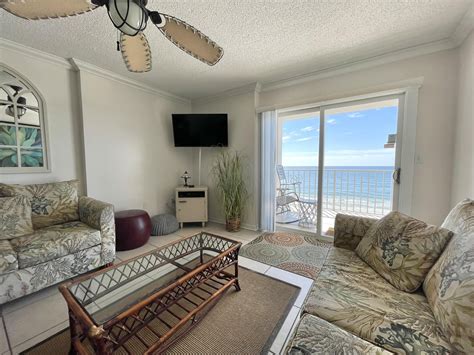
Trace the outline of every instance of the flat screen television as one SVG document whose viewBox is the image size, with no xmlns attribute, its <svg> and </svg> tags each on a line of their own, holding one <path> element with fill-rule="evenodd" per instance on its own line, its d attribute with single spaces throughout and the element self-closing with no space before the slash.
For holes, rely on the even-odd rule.
<svg viewBox="0 0 474 355">
<path fill-rule="evenodd" d="M 228 147 L 228 135 L 227 114 L 172 114 L 174 142 L 176 147 Z"/>
</svg>

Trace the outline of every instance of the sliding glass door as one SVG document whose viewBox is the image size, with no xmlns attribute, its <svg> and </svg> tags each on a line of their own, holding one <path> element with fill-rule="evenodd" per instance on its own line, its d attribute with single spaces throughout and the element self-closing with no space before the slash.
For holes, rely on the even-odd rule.
<svg viewBox="0 0 474 355">
<path fill-rule="evenodd" d="M 320 138 L 319 134 L 321 122 L 319 110 L 309 110 L 305 112 L 283 114 L 279 115 L 278 133 L 279 141 L 277 145 L 277 175 L 276 220 L 277 226 L 294 229 L 303 229 L 313 232 L 317 231 L 318 170 Z"/>
<path fill-rule="evenodd" d="M 401 141 L 401 132 L 403 96 L 388 96 L 381 98 L 362 100 L 282 112 L 278 112 L 278 122 L 277 183 L 277 228 L 292 229 L 330 236 L 334 234 L 334 222 L 336 214 L 340 213 L 378 218 L 397 208 L 399 185 Z"/>
</svg>

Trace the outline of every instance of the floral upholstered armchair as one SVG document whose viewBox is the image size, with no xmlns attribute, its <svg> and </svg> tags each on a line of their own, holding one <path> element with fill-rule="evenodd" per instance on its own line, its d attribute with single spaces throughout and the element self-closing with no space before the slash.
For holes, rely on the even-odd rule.
<svg viewBox="0 0 474 355">
<path fill-rule="evenodd" d="M 115 231 L 113 206 L 84 196 L 78 197 L 78 181 L 30 185 L 14 185 L 0 184 L 0 304 L 2 304 L 96 268 L 113 262 L 115 258 Z"/>
</svg>

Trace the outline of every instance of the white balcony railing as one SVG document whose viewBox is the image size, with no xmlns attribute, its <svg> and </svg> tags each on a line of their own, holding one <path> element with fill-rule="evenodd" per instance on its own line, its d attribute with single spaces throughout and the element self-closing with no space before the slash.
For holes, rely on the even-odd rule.
<svg viewBox="0 0 474 355">
<path fill-rule="evenodd" d="M 392 174 L 393 168 L 388 167 L 374 168 L 364 168 L 359 169 L 357 168 L 328 168 L 323 170 L 323 194 L 322 203 L 323 211 L 328 210 L 345 213 L 357 213 L 378 216 L 384 215 L 392 210 L 392 201 L 393 185 Z M 297 192 L 302 200 L 311 201 L 317 201 L 318 172 L 317 167 L 284 167 L 286 177 L 289 182 L 299 182 Z"/>
</svg>

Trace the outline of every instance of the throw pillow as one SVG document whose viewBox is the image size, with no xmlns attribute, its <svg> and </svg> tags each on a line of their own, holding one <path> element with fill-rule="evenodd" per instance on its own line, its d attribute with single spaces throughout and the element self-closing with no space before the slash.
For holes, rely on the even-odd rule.
<svg viewBox="0 0 474 355">
<path fill-rule="evenodd" d="M 32 219 L 34 229 L 43 228 L 49 226 L 79 220 L 78 207 L 78 180 L 71 181 L 28 185 L 0 184 L 0 197 L 24 196 L 31 199 Z"/>
<path fill-rule="evenodd" d="M 33 233 L 33 229 L 31 215 L 31 204 L 28 198 L 21 196 L 17 196 L 15 197 L 8 197 L 0 198 L 0 240 L 10 239 Z"/>
<path fill-rule="evenodd" d="M 419 288 L 429 271 L 444 249 L 453 234 L 449 230 L 431 225 L 398 212 L 392 212 L 373 224 L 362 239 L 356 249 L 356 253 L 379 274 L 395 287 L 405 292 L 414 292 Z"/>
<path fill-rule="evenodd" d="M 453 231 L 454 235 L 441 256 L 429 272 L 423 284 L 423 288 L 433 312 L 434 316 L 444 333 L 447 339 L 453 345 L 453 353 L 466 354 L 474 354 L 474 329 L 473 325 L 474 313 L 474 200 L 466 199 L 457 204 L 449 214 L 442 226 Z"/>
</svg>

